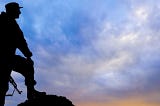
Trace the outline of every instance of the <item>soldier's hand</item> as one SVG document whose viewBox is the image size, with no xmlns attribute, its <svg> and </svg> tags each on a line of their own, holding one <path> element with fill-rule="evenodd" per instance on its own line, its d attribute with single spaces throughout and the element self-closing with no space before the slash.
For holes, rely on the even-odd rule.
<svg viewBox="0 0 160 106">
<path fill-rule="evenodd" d="M 26 58 L 28 64 L 34 65 L 34 61 L 29 57 L 30 58 Z"/>
</svg>

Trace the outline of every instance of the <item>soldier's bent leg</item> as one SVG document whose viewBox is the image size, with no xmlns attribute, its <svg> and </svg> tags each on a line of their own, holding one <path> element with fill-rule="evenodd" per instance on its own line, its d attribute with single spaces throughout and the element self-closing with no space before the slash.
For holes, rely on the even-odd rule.
<svg viewBox="0 0 160 106">
<path fill-rule="evenodd" d="M 40 92 L 36 90 L 35 90 L 34 86 L 36 85 L 36 81 L 34 79 L 34 75 L 33 71 L 34 73 L 34 68 L 32 64 L 28 64 L 27 68 L 28 70 L 32 70 L 30 74 L 29 73 L 27 74 L 26 72 L 26 78 L 25 83 L 27 87 L 27 97 L 30 101 L 30 99 L 34 99 L 41 96 L 46 95 L 46 93 L 44 92 Z"/>
<path fill-rule="evenodd" d="M 28 62 L 26 59 L 20 56 L 17 56 L 16 59 L 16 64 L 14 70 L 17 72 L 21 73 L 25 78 L 25 84 L 27 87 L 27 98 L 30 99 L 36 98 L 36 96 L 39 96 L 47 94 L 44 92 L 40 92 L 36 90 L 35 90 L 34 86 L 36 85 L 36 81 L 34 79 L 34 68 L 33 63 Z"/>
</svg>

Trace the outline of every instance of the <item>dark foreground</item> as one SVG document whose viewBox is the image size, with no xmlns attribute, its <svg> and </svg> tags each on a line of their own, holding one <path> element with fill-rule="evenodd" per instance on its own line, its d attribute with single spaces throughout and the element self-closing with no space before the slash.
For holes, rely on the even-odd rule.
<svg viewBox="0 0 160 106">
<path fill-rule="evenodd" d="M 17 105 L 18 106 L 76 106 L 74 105 L 73 105 L 71 101 L 65 97 L 61 96 L 53 95 L 44 95 L 46 96 L 42 96 L 38 98 L 31 100 L 27 100 L 24 102 Z"/>
</svg>

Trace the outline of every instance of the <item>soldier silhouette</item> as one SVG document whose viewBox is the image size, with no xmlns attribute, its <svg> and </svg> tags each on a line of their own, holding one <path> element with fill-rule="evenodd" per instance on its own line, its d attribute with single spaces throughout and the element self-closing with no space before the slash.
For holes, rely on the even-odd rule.
<svg viewBox="0 0 160 106">
<path fill-rule="evenodd" d="M 11 3 L 7 3 L 5 6 L 6 11 L 1 12 L 0 17 L 0 106 L 4 106 L 5 102 L 5 96 L 7 92 L 9 87 L 8 82 L 9 84 L 9 78 L 11 74 L 12 70 L 13 71 L 17 72 L 23 75 L 25 79 L 25 84 L 27 88 L 27 96 L 28 100 L 30 100 L 43 95 L 46 95 L 46 93 L 35 90 L 34 86 L 36 85 L 36 82 L 34 78 L 34 63 L 32 59 L 31 60 L 32 54 L 32 53 L 28 47 L 28 45 L 24 37 L 23 33 L 20 28 L 16 21 L 17 17 L 18 19 L 20 14 L 21 14 L 20 9 L 24 7 L 20 7 L 18 3 L 14 2 L 9 2 Z M 16 49 L 18 49 L 22 52 L 24 56 L 16 55 Z"/>
</svg>

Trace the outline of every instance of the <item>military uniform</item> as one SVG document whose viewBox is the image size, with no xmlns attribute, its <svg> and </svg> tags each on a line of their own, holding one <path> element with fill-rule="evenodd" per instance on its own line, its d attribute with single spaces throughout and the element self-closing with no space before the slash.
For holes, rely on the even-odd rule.
<svg viewBox="0 0 160 106">
<path fill-rule="evenodd" d="M 34 79 L 34 71 L 33 62 L 31 59 L 32 53 L 29 49 L 25 39 L 23 33 L 20 28 L 15 19 L 9 15 L 5 12 L 2 12 L 0 15 L 0 106 L 4 106 L 5 101 L 5 97 L 6 93 L 8 90 L 8 84 L 10 75 L 12 71 L 15 71 L 21 74 L 25 77 L 25 84 L 27 87 L 27 95 L 28 99 L 32 99 L 34 96 L 33 94 L 35 93 L 34 84 L 35 86 L 36 82 Z M 16 55 L 16 49 L 18 49 L 23 53 L 24 57 L 20 56 L 21 55 Z M 12 7 L 14 6 L 20 6 L 16 3 L 11 3 L 8 5 Z M 41 92 L 35 91 L 39 94 L 44 94 L 44 92 Z M 18 7 L 19 10 L 20 7 Z M 8 8 L 10 8 L 9 6 Z"/>
</svg>

